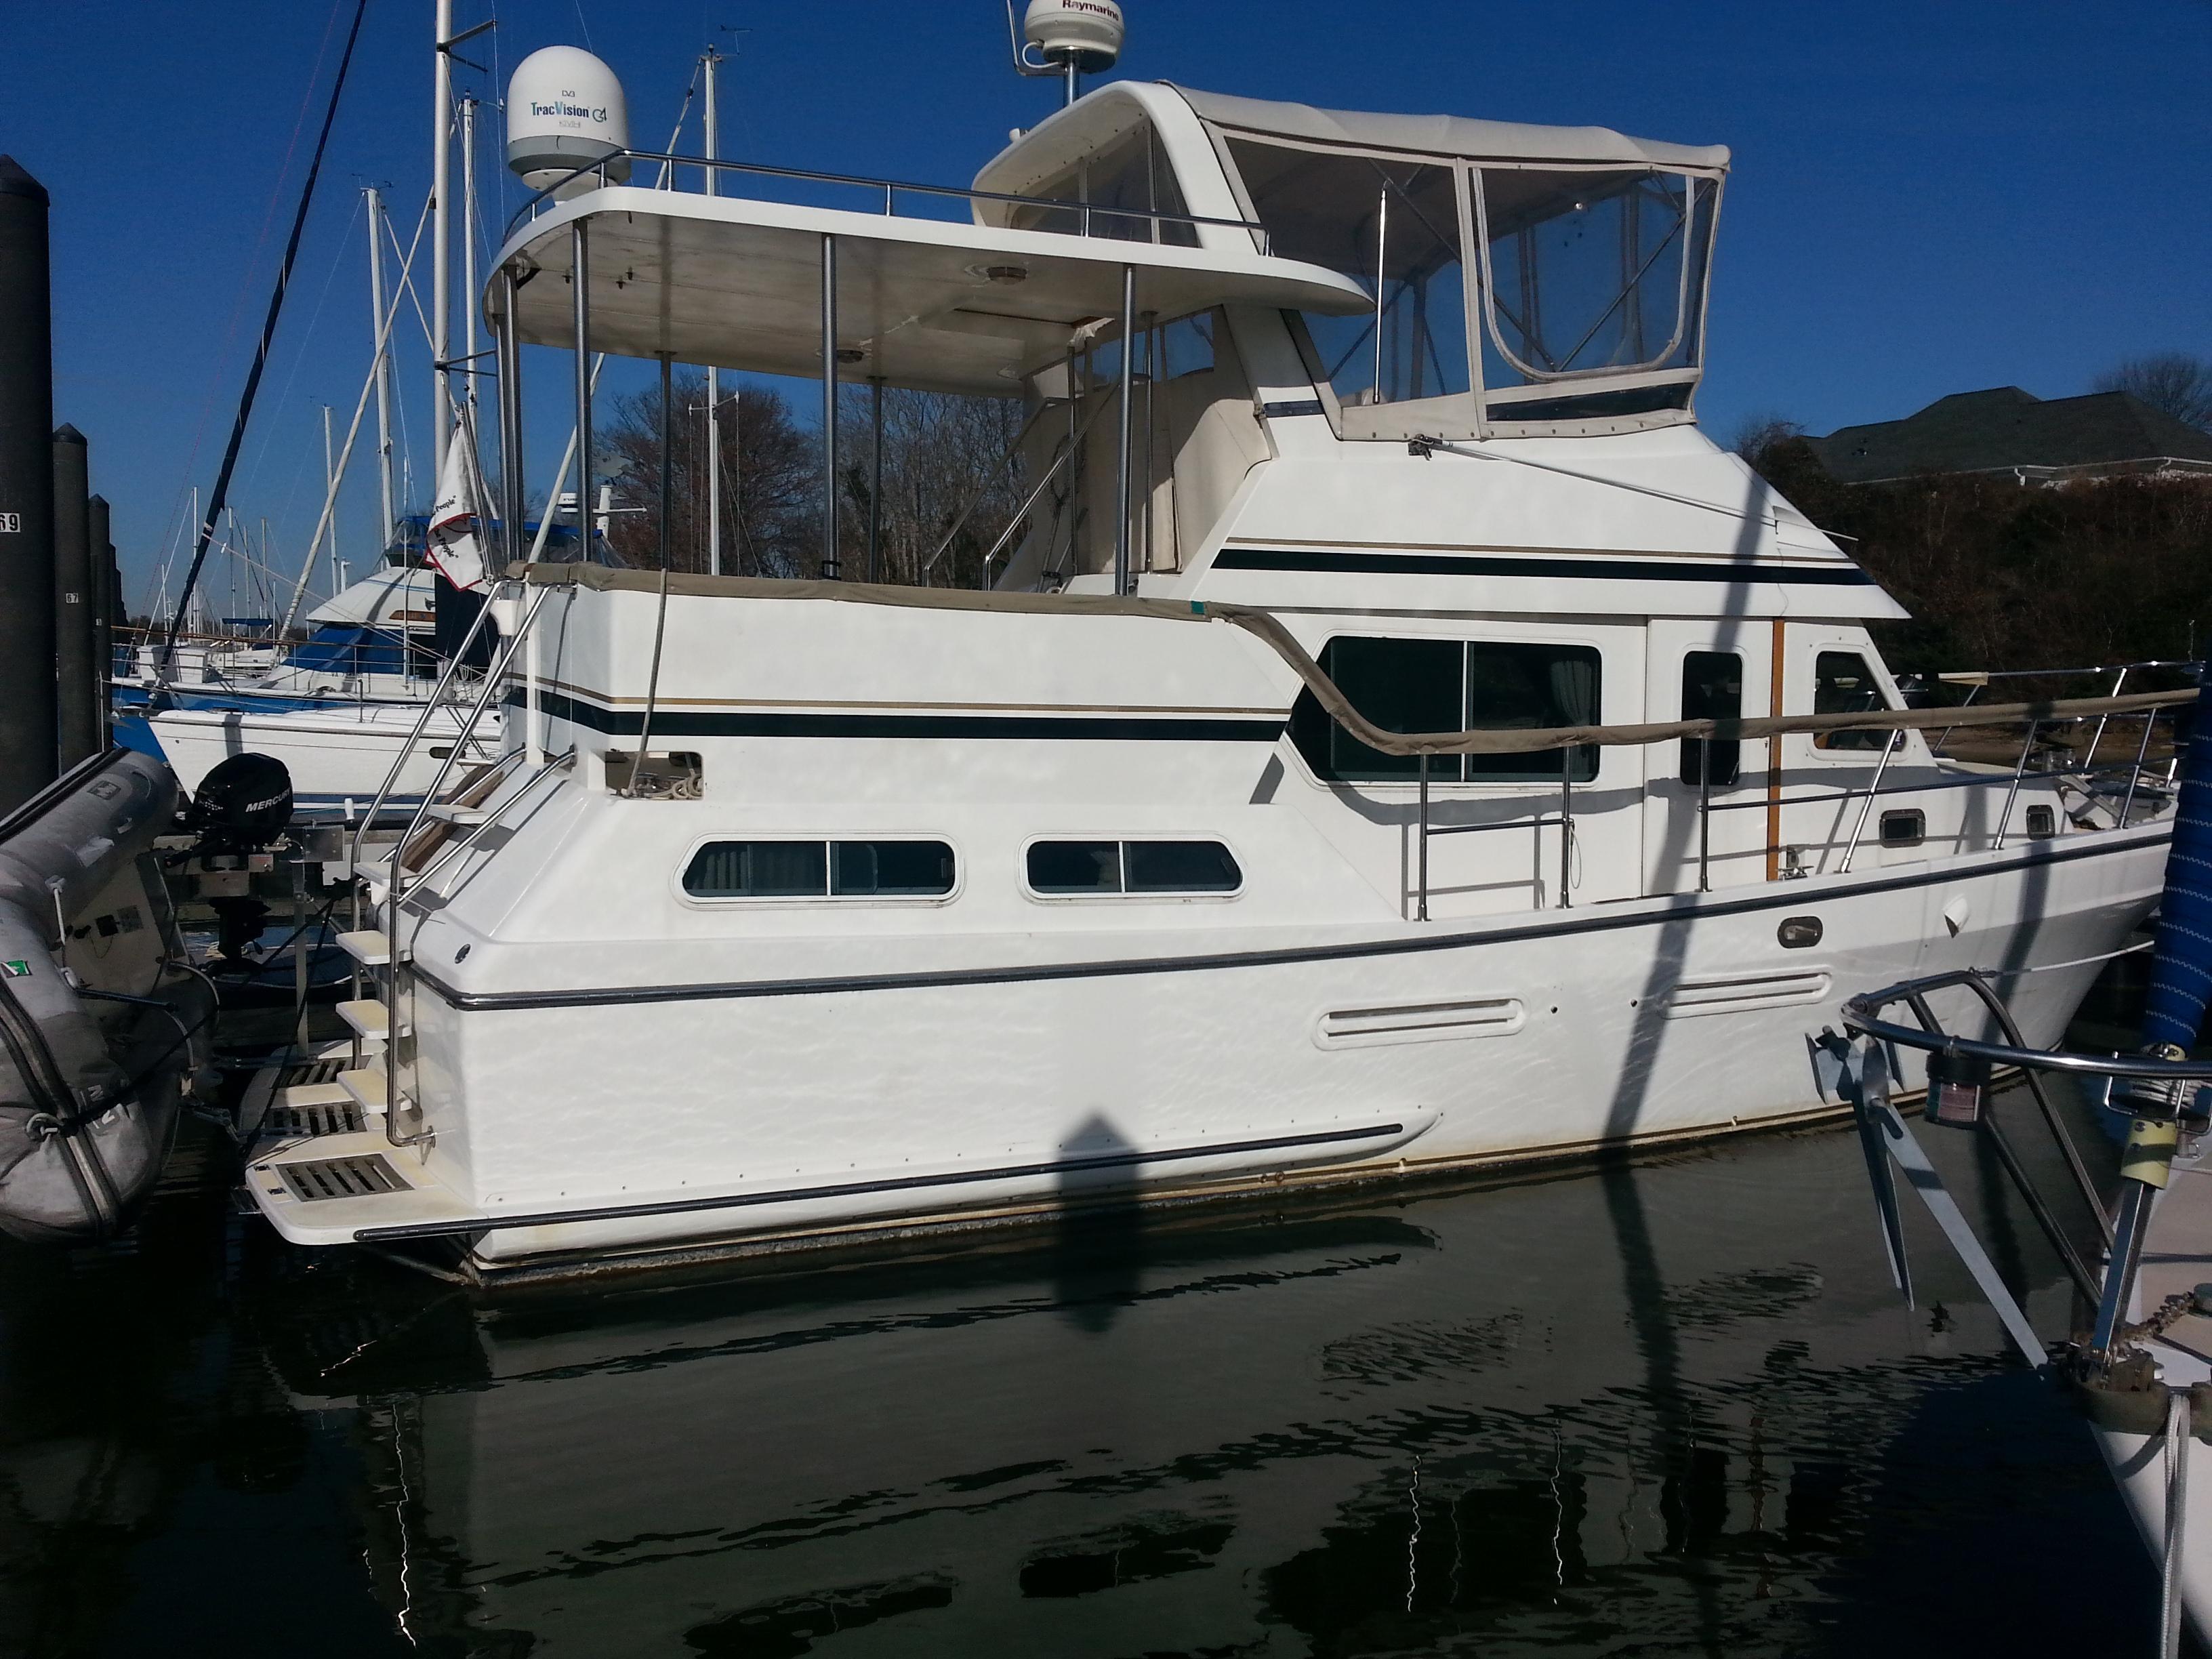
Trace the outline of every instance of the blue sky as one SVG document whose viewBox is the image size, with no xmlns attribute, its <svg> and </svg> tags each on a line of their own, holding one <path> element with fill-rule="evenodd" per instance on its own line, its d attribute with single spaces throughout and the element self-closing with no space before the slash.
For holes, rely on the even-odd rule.
<svg viewBox="0 0 2212 1659">
<path fill-rule="evenodd" d="M 1905 414 L 1944 392 L 2008 383 L 2063 397 L 2125 356 L 2167 348 L 2212 355 L 2212 233 L 2203 89 L 2212 9 L 2203 0 L 2106 0 L 2096 7 L 2020 0 L 1828 5 L 1514 2 L 1127 0 L 1132 37 L 1119 74 L 1331 106 L 1614 126 L 1647 137 L 1730 145 L 1735 160 L 1721 225 L 1702 418 L 1723 438 L 1750 411 L 1781 412 L 1816 429 Z M 0 62 L 1 143 L 53 192 L 58 417 L 86 431 L 137 606 L 194 484 L 212 484 L 351 0 L 232 0 L 221 6 L 118 2 L 48 9 Z M 1008 71 L 1001 0 L 823 0 L 771 6 L 736 0 L 456 0 L 462 25 L 497 12 L 500 27 L 465 51 L 501 71 L 542 44 L 588 44 L 623 77 L 641 147 L 664 143 L 710 29 L 743 26 L 725 76 L 725 152 L 741 160 L 962 183 L 1006 136 L 1050 110 L 1055 90 Z M 428 185 L 430 0 L 374 0 L 232 499 L 251 527 L 267 516 L 280 568 L 295 569 L 321 501 L 320 405 L 349 418 L 369 351 L 361 185 L 386 185 L 404 240 Z M 426 453 L 428 356 L 407 311 L 399 379 L 413 453 Z M 360 568 L 374 538 L 368 465 L 357 460 L 340 515 L 341 550 Z M 488 108 L 483 179 L 515 204 Z M 504 79 L 463 71 L 461 83 L 492 100 Z"/>
</svg>

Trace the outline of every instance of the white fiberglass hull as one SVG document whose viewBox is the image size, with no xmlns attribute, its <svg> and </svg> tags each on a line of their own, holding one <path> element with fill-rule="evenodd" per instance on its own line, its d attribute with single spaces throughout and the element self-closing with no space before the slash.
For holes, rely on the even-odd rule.
<svg viewBox="0 0 2212 1659">
<path fill-rule="evenodd" d="M 451 945 L 426 930 L 416 947 L 410 1016 L 433 1143 L 395 1152 L 380 1130 L 276 1152 L 248 1184 L 279 1231 L 303 1243 L 464 1237 L 486 1265 L 552 1254 L 593 1255 L 1038 1218 L 1075 1206 L 1547 1158 L 1787 1122 L 1832 1110 L 1813 1046 L 1848 991 L 1957 966 L 2002 970 L 2077 963 L 2121 945 L 2155 896 L 2166 844 L 2156 830 L 1882 872 L 1376 933 L 1292 927 L 1115 938 L 1113 960 L 1045 959 L 1040 937 L 750 942 L 713 971 L 697 951 L 671 943 L 605 954 L 597 975 L 529 994 L 471 991 Z M 280 1178 L 283 1160 L 387 1153 L 406 1191 L 304 1202 Z M 2098 969 L 2089 962 L 2009 979 L 2009 1003 L 2030 1044 L 2055 1041 Z M 1818 916 L 1822 942 L 1808 951 L 1779 944 L 1781 921 Z"/>
<path fill-rule="evenodd" d="M 431 787 L 459 733 L 464 712 L 446 706 L 433 709 L 422 742 L 408 746 L 422 710 L 418 707 L 369 706 L 304 710 L 172 709 L 154 716 L 149 724 L 165 756 L 188 792 L 196 793 L 208 773 L 227 757 L 248 751 L 269 755 L 283 763 L 290 775 L 295 804 L 307 810 L 366 810 L 391 778 L 392 802 L 412 805 Z M 450 782 L 499 751 L 499 715 L 489 709 L 447 775 Z M 396 779 L 391 774 L 405 756 Z"/>
</svg>

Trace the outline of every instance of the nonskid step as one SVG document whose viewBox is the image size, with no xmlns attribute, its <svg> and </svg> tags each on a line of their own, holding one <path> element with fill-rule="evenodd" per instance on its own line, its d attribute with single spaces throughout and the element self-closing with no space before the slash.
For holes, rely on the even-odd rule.
<svg viewBox="0 0 2212 1659">
<path fill-rule="evenodd" d="M 336 1007 L 339 1018 L 365 1041 L 382 1042 L 388 1042 L 392 1035 L 391 1012 L 380 1000 L 364 999 L 342 1001 Z M 398 1034 L 404 1036 L 410 1028 L 404 1016 L 398 1023 Z"/>
<path fill-rule="evenodd" d="M 386 967 L 392 962 L 391 942 L 386 933 L 379 928 L 343 933 L 336 937 L 340 948 L 364 968 Z M 403 945 L 398 958 L 403 963 L 410 959 L 408 950 Z"/>
</svg>

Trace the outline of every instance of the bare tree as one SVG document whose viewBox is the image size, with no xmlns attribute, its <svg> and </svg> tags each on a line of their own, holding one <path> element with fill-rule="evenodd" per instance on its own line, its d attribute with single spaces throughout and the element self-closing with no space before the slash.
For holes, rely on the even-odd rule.
<svg viewBox="0 0 2212 1659">
<path fill-rule="evenodd" d="M 1773 410 L 1747 412 L 1736 425 L 1729 446 L 1732 451 L 1747 461 L 1756 464 L 1761 455 L 1778 442 L 1804 435 L 1806 427 Z"/>
<path fill-rule="evenodd" d="M 886 388 L 884 404 L 879 580 L 969 586 L 980 580 L 983 557 L 1000 539 L 1022 499 L 1019 477 L 1007 453 L 1023 419 L 1018 401 Z M 799 424 L 778 392 L 748 385 L 738 398 L 725 398 L 721 419 L 724 573 L 787 577 L 813 577 L 821 564 L 822 481 L 819 433 Z M 660 398 L 657 386 L 618 397 L 598 437 L 599 470 L 617 475 L 617 510 L 607 532 L 617 552 L 634 567 L 656 569 L 659 562 Z M 671 568 L 688 572 L 708 569 L 707 458 L 702 375 L 690 372 L 672 380 L 675 439 L 672 454 Z M 866 580 L 870 502 L 877 475 L 868 394 L 863 387 L 847 395 L 840 426 L 838 489 L 841 572 L 846 580 Z M 997 562 L 1003 568 L 1012 537 Z"/>
<path fill-rule="evenodd" d="M 1017 538 L 1003 535 L 1022 500 L 1023 483 L 1010 450 L 1023 422 L 1023 409 L 1017 400 L 887 388 L 884 397 L 880 580 L 896 583 L 973 586 L 981 580 L 983 558 L 1002 540 L 994 568 L 1002 569 Z M 874 478 L 872 424 L 865 397 L 852 398 L 841 430 L 844 567 L 848 577 L 865 577 L 869 498 Z"/>
<path fill-rule="evenodd" d="M 723 572 L 731 574 L 788 576 L 814 574 L 819 509 L 820 449 L 816 435 L 798 424 L 784 398 L 773 389 L 748 385 L 723 398 L 720 419 Z M 615 473 L 617 509 L 607 532 L 616 550 L 635 568 L 658 568 L 660 562 L 659 478 L 661 410 L 656 386 L 617 398 L 609 420 L 595 432 L 598 470 Z M 695 371 L 678 373 L 672 384 L 675 441 L 672 451 L 671 568 L 700 573 L 708 569 L 708 476 L 704 375 Z"/>
<path fill-rule="evenodd" d="M 2212 430 L 2212 362 L 2173 350 L 2133 357 L 2098 377 L 2094 388 L 2097 392 L 2129 392 L 2152 407 L 2200 429 Z"/>
</svg>

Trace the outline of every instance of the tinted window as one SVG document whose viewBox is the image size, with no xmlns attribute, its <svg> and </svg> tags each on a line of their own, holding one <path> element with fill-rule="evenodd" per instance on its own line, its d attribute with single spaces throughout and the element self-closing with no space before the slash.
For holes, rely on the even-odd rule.
<svg viewBox="0 0 2212 1659">
<path fill-rule="evenodd" d="M 1880 839 L 1884 846 L 1907 847 L 1919 845 L 1925 837 L 1925 814 L 1917 808 L 1883 812 L 1880 821 Z"/>
<path fill-rule="evenodd" d="M 1115 893 L 1121 890 L 1119 843 L 1112 842 L 1045 842 L 1031 845 L 1026 857 L 1030 888 L 1041 894 Z"/>
<path fill-rule="evenodd" d="M 832 844 L 832 892 L 838 896 L 938 896 L 951 892 L 955 883 L 952 848 L 941 842 L 912 841 L 842 842 Z"/>
<path fill-rule="evenodd" d="M 1723 652 L 1691 652 L 1685 655 L 1681 696 L 1681 719 L 1740 719 L 1742 710 L 1742 659 L 1737 653 Z M 1723 787 L 1734 784 L 1738 777 L 1741 744 L 1738 741 L 1686 738 L 1680 744 L 1680 779 L 1685 784 Z"/>
<path fill-rule="evenodd" d="M 699 848 L 684 874 L 685 892 L 699 897 L 820 896 L 826 892 L 827 862 L 825 845 L 820 842 L 718 842 Z"/>
<path fill-rule="evenodd" d="M 685 892 L 698 898 L 942 896 L 953 890 L 955 870 L 952 849 L 940 842 L 747 841 L 712 842 L 696 852 L 682 878 Z"/>
<path fill-rule="evenodd" d="M 1317 659 L 1322 669 L 1370 722 L 1391 732 L 1430 732 L 1461 729 L 1465 648 L 1458 641 L 1340 637 L 1326 642 Z M 1385 755 L 1355 739 L 1327 714 L 1310 692 L 1302 692 L 1291 714 L 1291 735 L 1316 775 L 1324 779 L 1355 781 L 1415 778 L 1419 769 L 1417 757 Z M 1431 781 L 1456 781 L 1462 775 L 1461 757 L 1443 755 L 1431 758 Z"/>
<path fill-rule="evenodd" d="M 1227 848 L 1218 842 L 1195 841 L 1096 842 L 1037 842 L 1027 850 L 1027 869 L 1030 889 L 1041 895 L 1160 894 L 1231 893 L 1242 887 L 1241 870 Z"/>
<path fill-rule="evenodd" d="M 1595 724 L 1600 710 L 1600 653 L 1590 647 L 1531 644 L 1340 637 L 1325 644 L 1318 662 L 1360 713 L 1376 725 L 1394 732 L 1537 729 Z M 1388 756 L 1355 740 L 1332 720 L 1309 691 L 1300 693 L 1289 725 L 1292 739 L 1317 775 L 1330 781 L 1410 781 L 1419 775 L 1419 757 Z M 1559 749 L 1529 753 L 1432 757 L 1429 775 L 1432 782 L 1555 781 L 1569 757 Z M 1580 745 L 1572 753 L 1570 775 L 1577 782 L 1595 778 L 1598 762 L 1596 745 Z"/>
<path fill-rule="evenodd" d="M 1875 677 L 1861 654 L 1849 653 L 1821 652 L 1815 660 L 1814 714 L 1819 714 L 1854 713 L 1888 708 Z M 1876 729 L 1844 731 L 1815 734 L 1815 746 L 1830 750 L 1875 751 L 1881 750 L 1893 734 Z"/>
<path fill-rule="evenodd" d="M 1133 893 L 1231 892 L 1241 886 L 1241 870 L 1226 847 L 1212 842 L 1133 842 L 1124 844 L 1127 891 Z"/>
<path fill-rule="evenodd" d="M 1468 697 L 1466 726 L 1471 730 L 1531 730 L 1598 723 L 1600 653 L 1587 647 L 1475 642 L 1468 647 Z M 1556 748 L 1522 754 L 1475 754 L 1466 757 L 1469 781 L 1552 781 L 1565 775 L 1578 782 L 1595 779 L 1598 763 L 1597 745 L 1578 745 L 1571 751 Z"/>
</svg>

